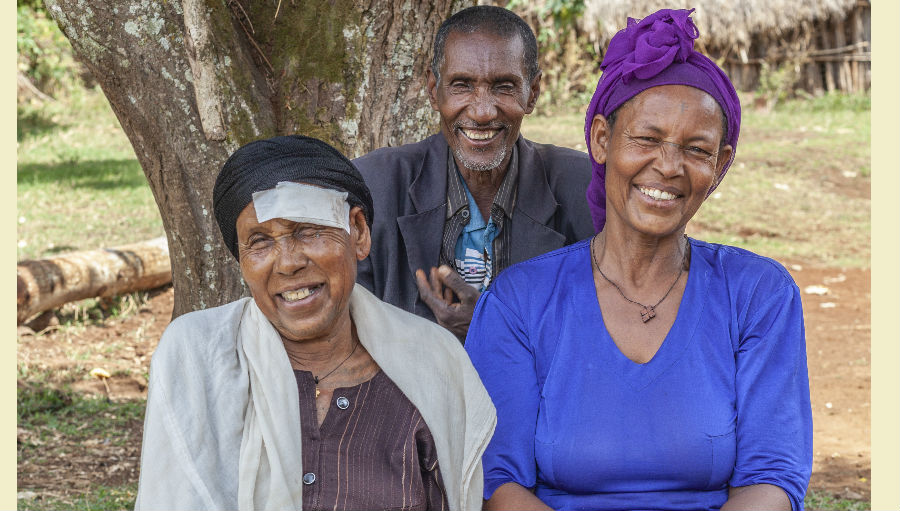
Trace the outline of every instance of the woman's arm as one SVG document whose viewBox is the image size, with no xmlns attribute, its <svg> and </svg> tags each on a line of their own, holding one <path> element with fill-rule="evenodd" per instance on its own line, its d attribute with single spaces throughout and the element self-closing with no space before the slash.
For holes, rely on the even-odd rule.
<svg viewBox="0 0 900 511">
<path fill-rule="evenodd" d="M 777 486 L 766 484 L 758 484 L 742 487 L 729 487 L 729 498 L 722 507 L 720 511 L 791 511 L 792 507 L 787 494 Z"/>
<path fill-rule="evenodd" d="M 497 291 L 505 289 L 506 281 L 502 278 L 492 284 L 494 288 L 483 293 L 476 307 L 465 345 L 466 350 L 497 410 L 497 427 L 482 459 L 484 472 L 484 497 L 489 498 L 490 506 L 512 506 L 511 509 L 529 509 L 528 501 L 504 501 L 504 488 L 513 487 L 512 496 L 518 495 L 517 489 L 531 498 L 530 509 L 545 509 L 540 501 L 527 489 L 537 483 L 537 469 L 534 450 L 535 430 L 538 414 L 540 395 L 533 353 L 526 330 L 517 314 L 502 301 Z"/>
<path fill-rule="evenodd" d="M 539 499 L 529 490 L 515 483 L 510 482 L 504 484 L 497 488 L 490 499 L 485 501 L 483 508 L 484 511 L 496 510 L 543 511 L 552 509 L 545 504 Z"/>
<path fill-rule="evenodd" d="M 736 425 L 737 455 L 736 464 L 730 480 L 729 509 L 801 509 L 811 473 L 812 457 L 812 425 L 803 319 L 800 293 L 792 281 L 782 284 L 775 278 L 769 277 L 762 282 L 776 284 L 769 288 L 764 284 L 752 294 L 745 310 L 746 316 L 740 320 L 739 344 L 735 353 L 736 373 L 735 383 L 737 420 Z M 789 503 L 780 508 L 765 499 L 772 494 L 787 498 Z"/>
</svg>

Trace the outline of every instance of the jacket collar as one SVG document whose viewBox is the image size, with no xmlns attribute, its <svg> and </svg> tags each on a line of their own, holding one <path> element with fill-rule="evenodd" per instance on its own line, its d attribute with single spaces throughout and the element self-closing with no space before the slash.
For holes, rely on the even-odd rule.
<svg viewBox="0 0 900 511">
<path fill-rule="evenodd" d="M 410 273 L 414 275 L 417 269 L 428 270 L 439 262 L 443 228 L 446 216 L 447 172 L 448 145 L 442 134 L 438 133 L 423 141 L 427 146 L 424 159 L 408 190 L 409 197 L 415 209 L 416 213 L 397 218 L 397 224 L 404 242 Z M 551 190 L 547 177 L 546 163 L 533 143 L 520 136 L 517 141 L 519 169 L 516 201 L 510 225 L 503 228 L 513 229 L 510 234 L 512 258 L 511 264 L 536 256 L 550 248 L 558 248 L 564 246 L 565 238 L 547 225 L 559 206 Z M 424 304 L 420 302 L 415 305 L 417 313 L 430 317 L 430 312 Z"/>
</svg>

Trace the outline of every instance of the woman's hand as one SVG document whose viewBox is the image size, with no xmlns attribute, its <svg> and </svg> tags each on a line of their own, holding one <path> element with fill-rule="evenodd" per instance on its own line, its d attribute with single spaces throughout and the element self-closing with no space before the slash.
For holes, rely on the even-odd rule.
<svg viewBox="0 0 900 511">
<path fill-rule="evenodd" d="M 758 510 L 763 511 L 791 511 L 792 507 L 786 493 L 778 486 L 767 484 L 759 484 L 741 487 L 729 487 L 729 497 L 725 504 L 722 506 L 721 511 L 737 510 L 750 511 Z"/>
<path fill-rule="evenodd" d="M 484 503 L 483 510 L 518 510 L 522 511 L 539 510 L 553 510 L 545 504 L 539 499 L 529 490 L 518 484 L 510 482 L 502 485 L 494 492 L 491 498 Z"/>
</svg>

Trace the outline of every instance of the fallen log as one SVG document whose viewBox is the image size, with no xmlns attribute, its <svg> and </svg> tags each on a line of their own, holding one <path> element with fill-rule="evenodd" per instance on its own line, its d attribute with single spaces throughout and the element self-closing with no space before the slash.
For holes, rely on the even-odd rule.
<svg viewBox="0 0 900 511">
<path fill-rule="evenodd" d="M 69 253 L 46 259 L 21 261 L 17 265 L 17 320 L 20 325 L 36 314 L 58 307 L 68 302 L 97 297 L 107 297 L 159 287 L 171 282 L 171 268 L 166 237 L 113 248 Z"/>
</svg>

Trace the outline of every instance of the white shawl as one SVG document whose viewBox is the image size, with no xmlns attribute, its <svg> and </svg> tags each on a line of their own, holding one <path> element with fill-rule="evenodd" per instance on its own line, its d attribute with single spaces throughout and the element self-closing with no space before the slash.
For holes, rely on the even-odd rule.
<svg viewBox="0 0 900 511">
<path fill-rule="evenodd" d="M 190 313 L 176 319 L 167 328 L 152 359 L 136 510 L 174 509 L 248 509 L 300 510 L 302 502 L 301 442 L 297 385 L 279 336 L 250 297 L 216 308 Z M 495 410 L 466 354 L 455 337 L 437 325 L 380 301 L 358 284 L 351 294 L 350 313 L 362 344 L 385 373 L 420 411 L 434 438 L 442 478 L 451 510 L 460 511 L 481 508 L 483 483 L 481 457 L 496 424 Z"/>
</svg>

